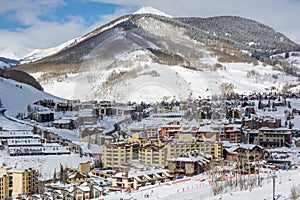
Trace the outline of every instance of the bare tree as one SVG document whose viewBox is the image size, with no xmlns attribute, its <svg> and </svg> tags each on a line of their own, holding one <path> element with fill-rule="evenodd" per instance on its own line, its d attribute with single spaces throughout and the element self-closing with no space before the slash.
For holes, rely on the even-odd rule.
<svg viewBox="0 0 300 200">
<path fill-rule="evenodd" d="M 294 184 L 291 189 L 290 199 L 295 200 L 299 198 L 300 194 L 299 187 L 298 190 Z"/>
</svg>

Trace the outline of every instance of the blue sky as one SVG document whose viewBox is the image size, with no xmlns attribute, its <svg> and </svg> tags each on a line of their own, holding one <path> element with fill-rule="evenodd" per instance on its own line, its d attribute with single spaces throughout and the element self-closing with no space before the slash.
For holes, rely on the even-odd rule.
<svg viewBox="0 0 300 200">
<path fill-rule="evenodd" d="M 125 14 L 131 13 L 144 6 L 151 6 L 173 16 L 192 16 L 207 17 L 223 15 L 235 15 L 253 19 L 265 24 L 286 35 L 295 42 L 300 43 L 300 0 L 254 0 L 250 1 L 234 0 L 0 0 L 0 57 L 2 52 L 21 51 L 23 46 L 27 48 L 47 48 L 55 46 L 74 38 L 79 37 L 112 20 Z"/>
</svg>

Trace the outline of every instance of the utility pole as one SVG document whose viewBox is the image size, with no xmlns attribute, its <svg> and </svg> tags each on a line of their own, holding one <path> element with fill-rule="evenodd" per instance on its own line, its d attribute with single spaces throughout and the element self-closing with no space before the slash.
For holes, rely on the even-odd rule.
<svg viewBox="0 0 300 200">
<path fill-rule="evenodd" d="M 275 170 L 273 173 L 272 179 L 273 177 L 273 200 L 275 200 L 275 177 L 276 179 Z"/>
</svg>

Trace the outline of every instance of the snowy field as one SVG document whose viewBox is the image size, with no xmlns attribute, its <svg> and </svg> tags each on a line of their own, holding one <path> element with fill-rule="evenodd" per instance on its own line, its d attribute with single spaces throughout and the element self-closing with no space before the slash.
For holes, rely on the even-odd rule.
<svg viewBox="0 0 300 200">
<path fill-rule="evenodd" d="M 53 177 L 54 171 L 59 172 L 60 168 L 60 164 L 65 167 L 67 167 L 75 169 L 79 169 L 79 163 L 86 162 L 90 160 L 90 158 L 88 157 L 80 157 L 79 154 L 62 155 L 58 155 L 36 156 L 26 156 L 12 157 L 6 154 L 6 152 L 2 151 L 0 153 L 0 166 L 8 166 L 14 168 L 32 168 L 38 170 L 40 174 L 40 179 L 52 179 Z"/>
<path fill-rule="evenodd" d="M 261 183 L 261 187 L 257 187 L 241 191 L 240 192 L 238 188 L 216 196 L 214 196 L 212 191 L 212 187 L 207 176 L 203 175 L 195 176 L 189 179 L 180 179 L 182 182 L 176 181 L 170 183 L 172 184 L 155 185 L 147 188 L 145 187 L 131 193 L 122 193 L 118 192 L 109 194 L 110 195 L 102 198 L 106 200 L 113 199 L 162 199 L 169 200 L 167 199 L 178 200 L 196 200 L 200 199 L 217 200 L 232 200 L 247 199 L 268 200 L 272 199 L 273 191 L 273 180 L 270 173 L 264 173 L 260 176 L 264 178 Z M 281 171 L 276 171 L 275 186 L 275 193 L 276 199 L 281 200 L 286 199 L 290 199 L 291 193 L 291 188 L 294 186 L 298 187 L 300 184 L 300 171 L 298 168 L 297 170 Z"/>
<path fill-rule="evenodd" d="M 6 113 L 8 116 L 12 116 L 14 117 L 19 113 L 26 113 L 27 111 L 27 106 L 30 105 L 32 106 L 34 102 L 35 102 L 42 99 L 52 99 L 59 102 L 66 101 L 63 99 L 59 98 L 52 95 L 36 89 L 29 85 L 21 83 L 15 81 L 10 79 L 0 78 L 0 98 L 3 105 L 2 106 L 7 109 Z"/>
</svg>

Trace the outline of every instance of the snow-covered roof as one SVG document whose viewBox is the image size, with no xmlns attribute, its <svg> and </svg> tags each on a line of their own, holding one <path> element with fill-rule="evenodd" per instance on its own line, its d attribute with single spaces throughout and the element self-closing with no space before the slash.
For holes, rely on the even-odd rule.
<svg viewBox="0 0 300 200">
<path fill-rule="evenodd" d="M 15 172 L 18 173 L 22 173 L 26 171 L 26 169 L 22 168 L 13 168 L 7 171 L 13 173 Z"/>
<path fill-rule="evenodd" d="M 99 186 L 95 185 L 93 185 L 93 188 L 99 191 L 103 191 L 103 188 Z"/>
<path fill-rule="evenodd" d="M 119 172 L 112 176 L 114 177 L 123 178 L 121 177 L 135 178 L 139 180 L 137 181 L 140 181 L 140 177 L 144 177 L 148 179 L 148 178 L 152 179 L 148 176 L 151 175 L 161 173 L 165 173 L 166 176 L 168 174 L 168 170 L 159 168 L 158 169 L 152 168 L 153 169 L 149 168 L 143 171 L 135 169 L 131 169 L 128 173 L 124 172 Z"/>
<path fill-rule="evenodd" d="M 27 138 L 25 139 L 8 139 L 7 142 L 8 146 L 28 146 L 37 145 L 41 145 L 41 140 L 39 139 Z"/>
<path fill-rule="evenodd" d="M 80 110 L 78 114 L 79 114 L 79 117 L 94 117 L 93 110 L 94 109 L 84 109 Z"/>
<path fill-rule="evenodd" d="M 246 149 L 251 150 L 256 147 L 261 148 L 259 149 L 263 149 L 264 148 L 258 145 L 252 144 L 235 143 L 231 143 L 227 141 L 223 141 L 223 148 L 225 148 L 227 152 L 233 153 L 238 149 Z"/>
<path fill-rule="evenodd" d="M 58 154 L 56 153 L 63 154 L 70 154 L 70 150 L 68 146 L 61 146 L 60 144 L 56 143 L 41 143 L 43 144 L 38 144 L 34 146 L 12 146 L 8 147 L 8 152 L 9 150 L 10 155 L 30 155 L 35 154 L 33 155 L 54 154 Z"/>
<path fill-rule="evenodd" d="M 41 127 L 41 129 L 57 135 L 64 139 L 74 142 L 75 141 L 79 141 L 81 140 L 77 137 L 78 135 L 78 131 L 76 130 L 59 129 L 57 129 L 52 127 L 48 128 L 50 127 Z"/>
<path fill-rule="evenodd" d="M 90 192 L 90 188 L 86 186 L 77 186 L 77 190 L 78 189 L 84 192 Z"/>
<path fill-rule="evenodd" d="M 32 134 L 34 133 L 31 131 L 14 130 L 10 130 L 12 131 L 0 131 L 0 138 L 26 138 L 24 137 L 29 138 L 40 138 L 40 136 L 36 134 Z"/>
<path fill-rule="evenodd" d="M 135 110 L 133 107 L 129 106 L 115 106 L 111 107 L 112 109 L 126 111 L 131 111 Z"/>
</svg>

